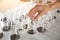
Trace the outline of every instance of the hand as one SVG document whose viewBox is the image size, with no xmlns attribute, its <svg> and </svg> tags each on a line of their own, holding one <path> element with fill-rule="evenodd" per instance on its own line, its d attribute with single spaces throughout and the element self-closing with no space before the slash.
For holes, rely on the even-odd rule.
<svg viewBox="0 0 60 40">
<path fill-rule="evenodd" d="M 41 12 L 46 9 L 44 8 L 47 8 L 47 5 L 37 5 L 29 11 L 28 16 L 31 18 L 29 19 L 35 20 L 39 18 L 38 16 L 40 16 Z M 38 15 L 37 13 L 38 11 Z"/>
</svg>

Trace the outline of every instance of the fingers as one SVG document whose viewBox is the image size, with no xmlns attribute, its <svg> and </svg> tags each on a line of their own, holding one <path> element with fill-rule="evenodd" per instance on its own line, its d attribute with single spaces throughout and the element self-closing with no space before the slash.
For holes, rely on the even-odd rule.
<svg viewBox="0 0 60 40">
<path fill-rule="evenodd" d="M 44 5 L 37 5 L 33 8 L 32 8 L 28 14 L 28 15 L 30 18 L 30 19 L 34 20 L 35 18 L 38 19 L 40 14 L 40 12 L 41 12 L 48 6 Z M 36 16 L 36 14 L 39 10 L 39 12 Z"/>
<path fill-rule="evenodd" d="M 35 14 L 38 10 L 38 7 L 36 6 L 30 10 L 28 14 L 28 15 L 32 20 L 32 16 L 33 18 Z"/>
<path fill-rule="evenodd" d="M 45 8 L 42 12 L 38 12 L 38 15 L 34 17 L 34 20 L 38 20 L 39 18 L 40 17 L 46 14 L 47 14 L 47 13 L 50 9 L 49 8 Z"/>
<path fill-rule="evenodd" d="M 35 16 L 33 20 L 39 20 L 37 19 L 41 16 L 40 13 L 42 12 L 38 12 L 38 15 Z"/>
<path fill-rule="evenodd" d="M 43 15 L 37 14 L 39 15 L 35 16 L 33 20 L 38 20 L 40 16 L 41 17 Z"/>
</svg>

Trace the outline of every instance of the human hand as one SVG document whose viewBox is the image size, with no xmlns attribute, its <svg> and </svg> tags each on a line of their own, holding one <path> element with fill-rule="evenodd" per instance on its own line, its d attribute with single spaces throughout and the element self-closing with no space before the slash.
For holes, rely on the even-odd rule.
<svg viewBox="0 0 60 40">
<path fill-rule="evenodd" d="M 36 5 L 36 6 L 32 8 L 28 14 L 28 17 L 29 15 L 30 19 L 35 20 L 37 20 L 39 17 L 41 13 L 41 12 L 45 12 L 42 10 L 45 10 L 47 7 L 47 5 Z M 38 13 L 37 14 L 37 12 L 38 12 Z"/>
</svg>

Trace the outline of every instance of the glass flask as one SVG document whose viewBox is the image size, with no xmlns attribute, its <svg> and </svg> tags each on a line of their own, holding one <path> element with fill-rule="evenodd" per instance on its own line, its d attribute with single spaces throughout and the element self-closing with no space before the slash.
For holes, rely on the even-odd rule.
<svg viewBox="0 0 60 40">
<path fill-rule="evenodd" d="M 26 28 L 24 21 L 25 23 L 25 17 L 26 19 L 25 15 L 20 15 L 19 19 L 18 17 L 16 21 L 16 25 L 15 29 L 17 33 L 17 34 L 21 35 L 19 34 L 24 34 L 24 30 L 22 29 Z"/>
<path fill-rule="evenodd" d="M 35 21 L 33 21 L 28 17 L 30 16 L 26 15 L 26 19 L 24 23 L 28 25 L 27 29 L 27 33 L 30 34 L 35 34 L 36 32 L 34 27 L 37 25 L 33 23 L 35 23 Z"/>
<path fill-rule="evenodd" d="M 3 21 L 4 24 L 3 31 L 9 31 L 11 28 L 11 24 L 10 20 L 8 20 L 6 16 L 5 18 L 4 16 Z"/>
<path fill-rule="evenodd" d="M 53 12 L 53 15 L 51 11 L 49 12 L 48 13 L 44 15 L 39 18 L 38 23 L 37 29 L 39 32 L 39 29 L 41 33 L 42 32 L 46 31 L 47 28 L 51 26 L 51 23 L 56 19 L 56 15 L 55 17 Z"/>
<path fill-rule="evenodd" d="M 41 17 L 40 17 L 38 21 L 37 30 L 38 32 L 42 32 L 46 31 L 46 27 L 47 27 L 45 20 L 46 22 L 46 15 L 45 15 Z"/>
<path fill-rule="evenodd" d="M 3 23 L 0 18 L 0 38 L 4 37 L 3 36 L 3 29 L 2 31 L 3 25 Z"/>
<path fill-rule="evenodd" d="M 1 14 L 3 13 L 0 13 L 0 39 L 3 38 L 4 34 L 3 36 L 3 30 L 2 30 L 4 25 L 3 22 L 3 20 L 1 20 L 5 17 Z"/>
</svg>

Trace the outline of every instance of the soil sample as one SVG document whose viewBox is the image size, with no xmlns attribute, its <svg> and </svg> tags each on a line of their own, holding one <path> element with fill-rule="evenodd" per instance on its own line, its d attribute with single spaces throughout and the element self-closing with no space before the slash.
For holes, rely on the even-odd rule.
<svg viewBox="0 0 60 40">
<path fill-rule="evenodd" d="M 3 36 L 3 33 L 0 33 L 0 38 L 4 37 Z"/>
<path fill-rule="evenodd" d="M 57 13 L 60 13 L 60 10 L 57 10 Z"/>
<path fill-rule="evenodd" d="M 25 29 L 29 28 L 28 27 L 28 24 L 24 24 L 23 27 Z"/>
<path fill-rule="evenodd" d="M 11 40 L 18 40 L 20 37 L 20 35 L 16 34 L 12 34 L 10 37 Z"/>
<path fill-rule="evenodd" d="M 56 16 L 54 16 L 54 19 L 56 19 Z"/>
<path fill-rule="evenodd" d="M 6 22 L 7 20 L 6 16 L 5 18 L 4 16 L 3 22 Z"/>
<path fill-rule="evenodd" d="M 10 26 L 4 26 L 3 31 L 9 31 L 10 30 Z"/>
<path fill-rule="evenodd" d="M 27 31 L 29 35 L 30 34 L 35 34 L 35 31 L 32 29 L 31 29 Z"/>
<path fill-rule="evenodd" d="M 37 30 L 38 32 L 42 32 L 46 31 L 46 29 L 42 27 L 38 27 Z"/>
</svg>

